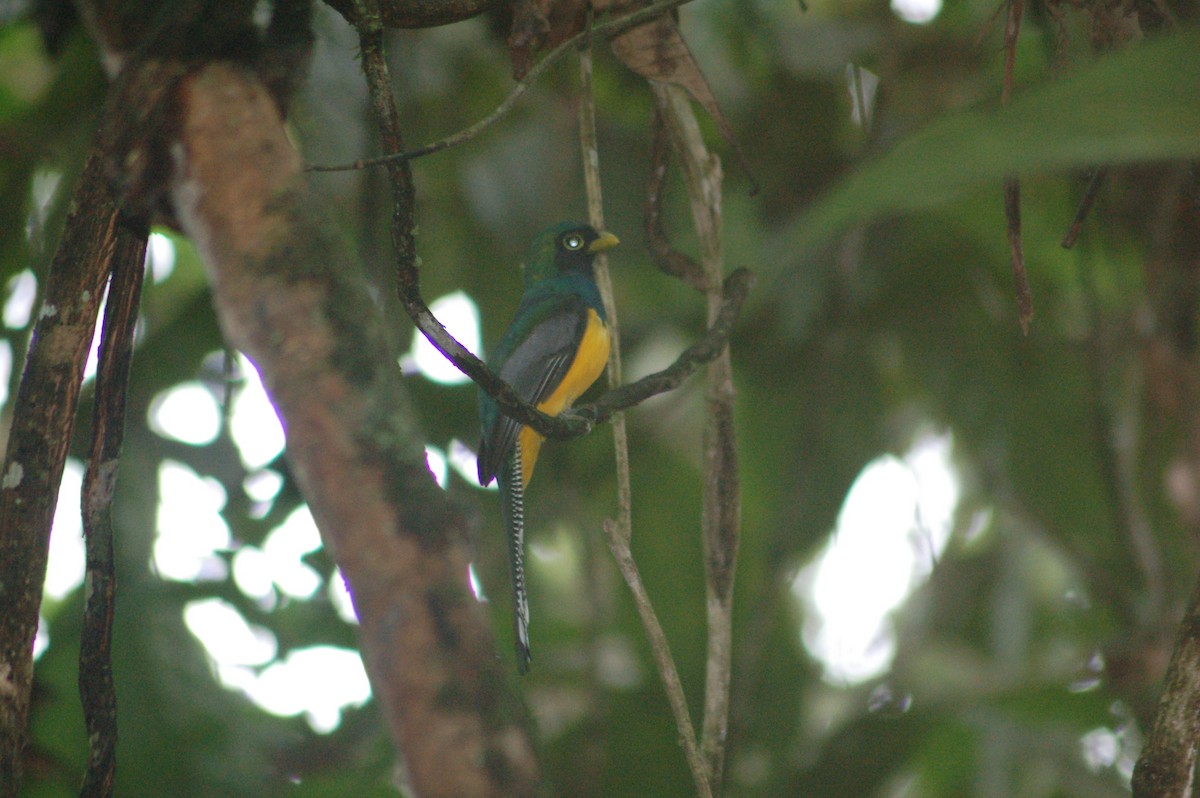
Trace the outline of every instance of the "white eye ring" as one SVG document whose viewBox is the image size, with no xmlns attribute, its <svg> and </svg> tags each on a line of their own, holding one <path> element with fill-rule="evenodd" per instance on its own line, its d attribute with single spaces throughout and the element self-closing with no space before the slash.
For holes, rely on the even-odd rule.
<svg viewBox="0 0 1200 798">
<path fill-rule="evenodd" d="M 578 234 L 570 234 L 563 238 L 563 245 L 567 250 L 575 251 L 583 248 L 584 244 L 584 240 L 582 236 Z"/>
</svg>

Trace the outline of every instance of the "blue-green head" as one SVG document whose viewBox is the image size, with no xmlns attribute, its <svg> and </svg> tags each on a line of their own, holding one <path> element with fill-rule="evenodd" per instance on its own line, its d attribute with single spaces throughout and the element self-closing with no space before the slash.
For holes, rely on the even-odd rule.
<svg viewBox="0 0 1200 798">
<path fill-rule="evenodd" d="M 591 279 L 593 275 L 592 266 L 595 254 L 613 247 L 620 241 L 611 233 L 596 231 L 590 224 L 574 221 L 564 221 L 546 229 L 533 240 L 525 263 L 524 282 L 526 288 L 547 279 L 572 274 L 579 274 Z"/>
</svg>

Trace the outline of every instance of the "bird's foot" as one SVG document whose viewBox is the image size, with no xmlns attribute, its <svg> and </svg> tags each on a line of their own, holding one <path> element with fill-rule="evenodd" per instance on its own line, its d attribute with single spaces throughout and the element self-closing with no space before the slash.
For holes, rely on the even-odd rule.
<svg viewBox="0 0 1200 798">
<path fill-rule="evenodd" d="M 587 434 L 591 432 L 595 425 L 596 421 L 596 414 L 594 408 L 588 406 L 584 406 L 579 408 L 574 408 L 563 412 L 560 417 L 571 419 L 572 423 L 577 422 L 582 422 L 584 429 L 581 434 Z"/>
</svg>

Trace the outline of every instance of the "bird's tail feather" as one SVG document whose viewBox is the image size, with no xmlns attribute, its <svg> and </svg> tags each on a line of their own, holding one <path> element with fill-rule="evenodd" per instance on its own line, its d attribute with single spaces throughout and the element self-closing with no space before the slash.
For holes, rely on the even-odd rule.
<svg viewBox="0 0 1200 798">
<path fill-rule="evenodd" d="M 528 672 L 531 656 L 529 637 L 529 611 L 525 580 L 524 562 L 524 486 L 521 447 L 518 440 L 513 447 L 509 470 L 501 486 L 504 521 L 508 542 L 508 550 L 513 597 L 513 616 L 517 667 L 521 674 Z"/>
</svg>

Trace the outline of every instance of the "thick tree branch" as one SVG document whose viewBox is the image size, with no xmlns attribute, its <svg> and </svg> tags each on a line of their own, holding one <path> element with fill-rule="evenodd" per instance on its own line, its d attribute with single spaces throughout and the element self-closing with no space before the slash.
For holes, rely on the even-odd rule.
<svg viewBox="0 0 1200 798">
<path fill-rule="evenodd" d="M 220 321 L 228 341 L 254 360 L 287 432 L 287 455 L 329 550 L 347 579 L 361 623 L 362 654 L 378 701 L 402 756 L 414 793 L 424 796 L 519 796 L 532 794 L 538 776 L 531 745 L 521 725 L 522 711 L 506 684 L 488 624 L 467 586 L 468 549 L 464 519 L 433 480 L 380 313 L 369 295 L 361 268 L 342 247 L 339 235 L 303 182 L 301 161 L 290 145 L 272 98 L 256 75 L 233 64 L 213 62 L 188 75 L 178 96 L 177 140 L 168 143 L 176 158 L 168 192 L 177 218 L 197 245 L 209 273 Z"/>
<path fill-rule="evenodd" d="M 1189 600 L 1164 681 L 1153 727 L 1136 765 L 1132 779 L 1133 798 L 1190 798 L 1200 745 L 1200 582 L 1198 582 Z"/>
<path fill-rule="evenodd" d="M 133 335 L 141 293 L 147 238 L 144 230 L 137 236 L 122 236 L 114 256 L 105 313 L 96 382 L 91 447 L 82 490 L 82 515 L 86 546 L 86 588 L 78 681 L 89 746 L 88 763 L 80 792 L 81 798 L 97 798 L 114 795 L 117 733 L 116 697 L 112 669 L 111 650 L 116 582 L 113 548 L 112 507 L 125 420 L 125 399 L 133 347 Z"/>
<path fill-rule="evenodd" d="M 49 535 L 75 414 L 83 370 L 93 334 L 103 285 L 116 253 L 125 252 L 140 235 L 119 223 L 116 205 L 106 180 L 100 155 L 93 150 L 75 187 L 65 228 L 50 270 L 44 300 L 38 315 L 16 401 L 4 465 L 0 474 L 0 608 L 0 718 L 0 796 L 16 796 L 20 785 L 32 680 L 32 653 L 47 563 Z"/>
</svg>

